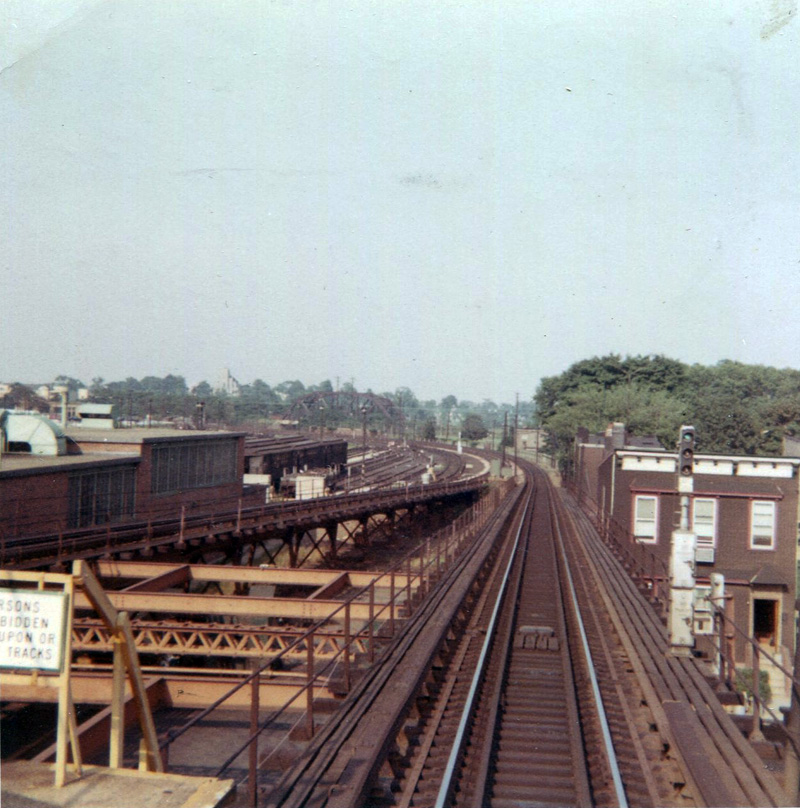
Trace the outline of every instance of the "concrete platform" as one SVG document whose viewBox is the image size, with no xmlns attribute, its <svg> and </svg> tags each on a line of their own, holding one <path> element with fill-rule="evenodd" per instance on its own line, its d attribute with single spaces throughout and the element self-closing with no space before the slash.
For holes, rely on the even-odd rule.
<svg viewBox="0 0 800 808">
<path fill-rule="evenodd" d="M 81 779 L 68 769 L 66 784 L 61 788 L 54 787 L 55 764 L 40 764 L 27 761 L 15 761 L 1 764 L 0 772 L 1 804 L 3 808 L 131 808 L 134 804 L 138 808 L 214 808 L 225 805 L 234 796 L 235 781 L 204 777 L 191 777 L 182 775 L 142 772 L 132 769 L 112 769 L 96 766 L 84 766 Z"/>
</svg>

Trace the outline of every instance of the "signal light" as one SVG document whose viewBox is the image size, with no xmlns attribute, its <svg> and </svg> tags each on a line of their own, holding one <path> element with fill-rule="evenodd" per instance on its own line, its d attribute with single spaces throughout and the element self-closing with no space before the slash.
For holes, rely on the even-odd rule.
<svg viewBox="0 0 800 808">
<path fill-rule="evenodd" d="M 679 473 L 684 476 L 689 476 L 693 474 L 693 463 L 695 443 L 695 430 L 693 426 L 682 426 L 680 431 L 679 452 Z"/>
</svg>

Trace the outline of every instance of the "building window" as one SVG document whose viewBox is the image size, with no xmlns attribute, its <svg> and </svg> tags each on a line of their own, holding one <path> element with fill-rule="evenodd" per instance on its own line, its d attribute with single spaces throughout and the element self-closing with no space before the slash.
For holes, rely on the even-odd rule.
<svg viewBox="0 0 800 808">
<path fill-rule="evenodd" d="M 68 527 L 73 528 L 84 527 L 118 521 L 134 515 L 135 507 L 135 469 L 131 468 L 79 472 L 70 475 L 68 485 Z"/>
<path fill-rule="evenodd" d="M 197 441 L 159 444 L 152 449 L 151 493 L 162 494 L 185 490 L 236 482 L 238 440 Z"/>
<path fill-rule="evenodd" d="M 762 501 L 754 500 L 751 504 L 751 538 L 750 545 L 752 549 L 774 549 L 776 529 L 776 503 L 772 501 Z"/>
<path fill-rule="evenodd" d="M 715 546 L 716 534 L 717 510 L 717 499 L 694 498 L 693 503 L 693 531 L 697 537 L 697 542 L 698 546 Z"/>
<path fill-rule="evenodd" d="M 639 541 L 653 543 L 657 542 L 657 534 L 658 502 L 657 497 L 651 496 L 636 495 L 634 503 L 634 537 Z"/>
</svg>

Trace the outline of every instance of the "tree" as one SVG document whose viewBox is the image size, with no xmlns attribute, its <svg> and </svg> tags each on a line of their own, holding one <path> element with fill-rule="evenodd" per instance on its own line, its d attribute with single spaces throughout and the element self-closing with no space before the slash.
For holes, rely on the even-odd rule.
<svg viewBox="0 0 800 808">
<path fill-rule="evenodd" d="M 468 413 L 465 417 L 461 426 L 461 433 L 463 438 L 468 441 L 477 441 L 487 436 L 488 431 L 481 416 L 474 413 Z"/>
<path fill-rule="evenodd" d="M 55 378 L 55 384 L 58 385 L 67 386 L 69 391 L 77 393 L 78 390 L 85 387 L 82 381 L 66 375 L 61 374 Z"/>
<path fill-rule="evenodd" d="M 302 382 L 298 380 L 286 380 L 275 387 L 275 391 L 279 394 L 282 399 L 288 403 L 301 396 L 306 392 L 306 390 Z"/>
<path fill-rule="evenodd" d="M 203 380 L 196 385 L 191 391 L 194 396 L 203 399 L 209 399 L 213 394 L 213 389 L 207 381 Z"/>
<path fill-rule="evenodd" d="M 434 418 L 430 417 L 426 419 L 423 425 L 422 432 L 422 440 L 436 440 L 436 422 Z"/>
</svg>

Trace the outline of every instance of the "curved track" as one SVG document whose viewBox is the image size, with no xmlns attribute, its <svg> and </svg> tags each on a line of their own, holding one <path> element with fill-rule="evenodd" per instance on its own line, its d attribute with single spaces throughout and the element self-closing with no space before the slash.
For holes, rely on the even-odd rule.
<svg viewBox="0 0 800 808">
<path fill-rule="evenodd" d="M 125 553 L 149 553 L 158 548 L 183 548 L 188 542 L 213 543 L 222 538 L 297 525 L 317 525 L 329 514 L 343 518 L 356 518 L 388 508 L 398 508 L 407 504 L 439 499 L 479 490 L 488 483 L 488 472 L 448 475 L 445 479 L 427 484 L 403 483 L 398 487 L 384 485 L 375 489 L 300 501 L 292 500 L 254 506 L 222 503 L 220 511 L 129 522 L 64 531 L 55 536 L 51 534 L 6 538 L 0 529 L 0 564 L 7 568 L 33 569 L 67 563 L 79 558 L 113 557 Z M 463 470 L 456 460 L 448 463 L 448 468 Z"/>
<path fill-rule="evenodd" d="M 694 661 L 668 657 L 662 624 L 623 570 L 592 534 L 587 520 L 554 489 L 545 475 L 524 464 L 524 493 L 494 533 L 483 537 L 458 575 L 442 581 L 418 617 L 426 621 L 405 638 L 404 656 L 386 656 L 386 667 L 366 678 L 343 719 L 267 796 L 268 806 L 494 806 L 498 808 L 551 805 L 609 806 L 786 805 L 785 795 L 734 727 L 703 680 Z M 701 750 L 706 759 L 702 776 L 693 775 L 692 757 Z M 478 583 L 464 583 L 471 574 Z"/>
<path fill-rule="evenodd" d="M 483 607 L 476 611 L 472 630 L 463 641 L 467 648 L 447 677 L 455 686 L 444 691 L 426 727 L 420 751 L 426 762 L 415 761 L 411 775 L 403 784 L 400 805 L 475 806 L 490 805 L 502 808 L 524 805 L 596 805 L 626 805 L 602 702 L 591 675 L 592 662 L 586 645 L 578 640 L 583 632 L 580 611 L 565 580 L 569 577 L 561 545 L 556 539 L 558 527 L 548 482 L 542 477 L 523 515 L 502 579 L 498 574 Z M 443 769 L 433 749 L 449 745 L 450 753 Z M 487 638 L 481 644 L 472 642 L 475 636 Z M 458 717 L 458 728 L 453 734 L 450 727 Z"/>
<path fill-rule="evenodd" d="M 550 488 L 543 476 L 535 489 L 531 471 L 526 473 L 524 491 L 503 534 L 484 539 L 496 545 L 494 554 L 481 544 L 486 559 L 497 557 L 498 563 L 482 569 L 479 587 L 471 589 L 474 602 L 465 608 L 465 583 L 457 578 L 441 582 L 438 605 L 428 617 L 428 630 L 438 623 L 438 633 L 432 644 L 401 660 L 393 659 L 380 686 L 365 685 L 360 707 L 354 704 L 349 730 L 342 723 L 310 759 L 298 763 L 269 796 L 269 806 L 304 805 L 308 799 L 319 805 L 496 805 L 626 805 L 626 800 L 600 694 L 593 679 L 577 606 L 571 594 L 561 596 L 566 564 L 561 546 L 553 538 L 558 529 Z M 426 679 L 414 683 L 401 707 L 393 706 L 391 713 L 382 705 L 388 694 L 395 700 L 402 689 L 399 680 L 419 675 L 421 657 L 436 659 Z M 352 739 L 362 734 L 371 739 L 369 752 Z M 464 574 L 478 575 L 474 562 Z M 464 619 L 455 632 L 459 611 Z M 445 615 L 445 603 L 454 611 Z"/>
</svg>

